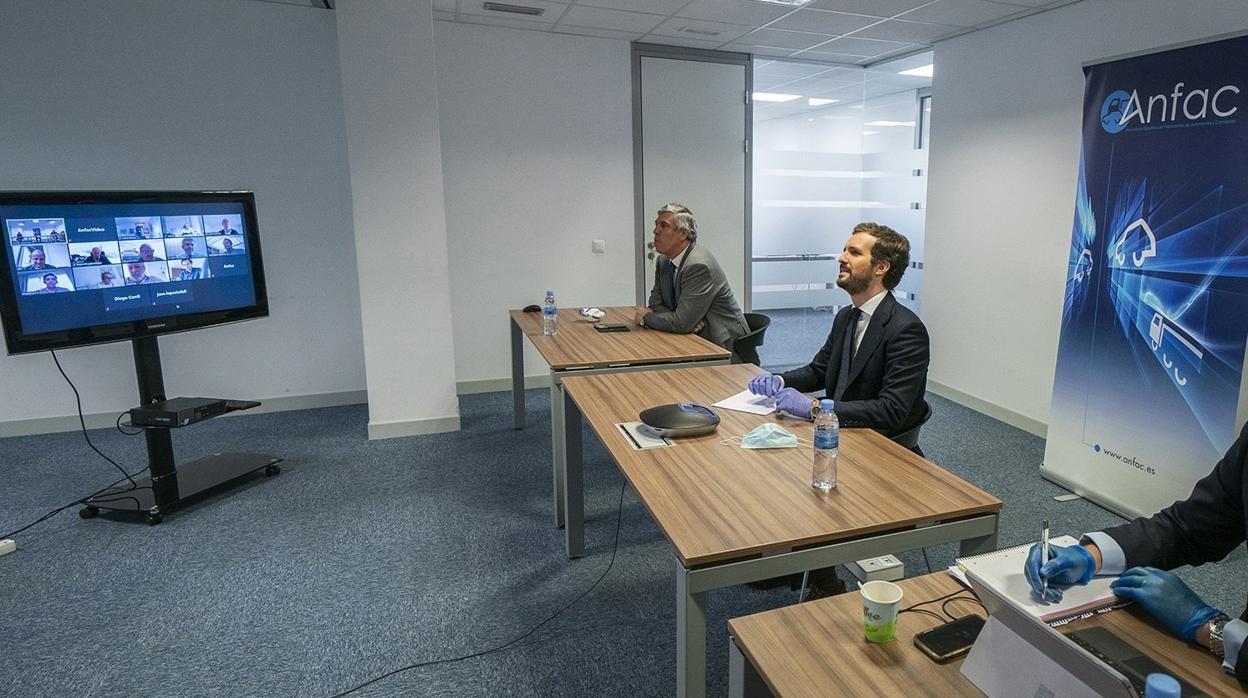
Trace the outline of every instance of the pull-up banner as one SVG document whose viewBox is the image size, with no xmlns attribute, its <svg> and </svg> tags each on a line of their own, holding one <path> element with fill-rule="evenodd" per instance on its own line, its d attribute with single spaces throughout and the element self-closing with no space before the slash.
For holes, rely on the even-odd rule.
<svg viewBox="0 0 1248 698">
<path fill-rule="evenodd" d="M 1211 471 L 1248 416 L 1244 391 L 1245 343 L 1248 338 L 1248 37 L 1239 37 L 1086 66 L 1080 171 L 1043 475 L 1126 516 L 1150 514 L 1189 494 L 1195 481 Z"/>
</svg>

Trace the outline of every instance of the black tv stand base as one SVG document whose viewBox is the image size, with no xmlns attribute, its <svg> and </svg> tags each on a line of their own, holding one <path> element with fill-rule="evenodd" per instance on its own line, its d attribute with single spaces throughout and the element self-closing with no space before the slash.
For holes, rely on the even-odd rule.
<svg viewBox="0 0 1248 698">
<path fill-rule="evenodd" d="M 255 453 L 218 453 L 179 465 L 171 475 L 177 479 L 174 483 L 162 482 L 154 485 L 151 477 L 135 478 L 136 488 L 127 483 L 110 488 L 85 500 L 79 515 L 83 518 L 93 518 L 103 509 L 114 511 L 142 513 L 148 525 L 158 525 L 169 511 L 250 474 L 262 470 L 267 477 L 279 474 L 281 458 Z M 157 497 L 157 491 L 168 493 L 171 483 L 176 495 Z"/>
</svg>

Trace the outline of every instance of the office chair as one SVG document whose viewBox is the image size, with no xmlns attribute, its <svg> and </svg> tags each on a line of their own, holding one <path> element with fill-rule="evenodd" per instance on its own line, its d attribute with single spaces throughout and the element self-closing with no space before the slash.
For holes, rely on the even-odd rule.
<svg viewBox="0 0 1248 698">
<path fill-rule="evenodd" d="M 906 448 L 912 450 L 916 448 L 918 444 L 919 434 L 922 427 L 931 417 L 933 413 L 931 406 L 927 404 L 925 413 L 921 422 L 914 427 L 900 434 L 891 437 L 892 440 Z"/>
<path fill-rule="evenodd" d="M 748 333 L 736 339 L 733 345 L 733 363 L 750 363 L 756 365 L 760 364 L 757 348 L 763 345 L 765 332 L 771 321 L 768 316 L 757 313 L 745 313 L 744 315 L 749 329 Z"/>
</svg>

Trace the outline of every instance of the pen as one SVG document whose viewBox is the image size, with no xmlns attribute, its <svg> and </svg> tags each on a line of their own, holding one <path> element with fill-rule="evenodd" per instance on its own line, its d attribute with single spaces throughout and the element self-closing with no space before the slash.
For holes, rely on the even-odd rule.
<svg viewBox="0 0 1248 698">
<path fill-rule="evenodd" d="M 1046 519 L 1043 523 L 1041 538 L 1042 555 L 1041 560 L 1041 567 L 1050 560 L 1049 533 L 1049 523 Z M 1042 592 L 1047 592 L 1047 579 L 1041 575 L 1042 588 Z"/>
</svg>

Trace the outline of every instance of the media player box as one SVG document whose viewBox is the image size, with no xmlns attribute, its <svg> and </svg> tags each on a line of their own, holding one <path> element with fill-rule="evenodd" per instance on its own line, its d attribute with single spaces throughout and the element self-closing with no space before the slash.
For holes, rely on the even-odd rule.
<svg viewBox="0 0 1248 698">
<path fill-rule="evenodd" d="M 133 426 L 148 427 L 180 427 L 226 413 L 226 400 L 214 398 L 196 398 L 178 397 L 144 406 L 129 409 L 130 421 Z"/>
</svg>

